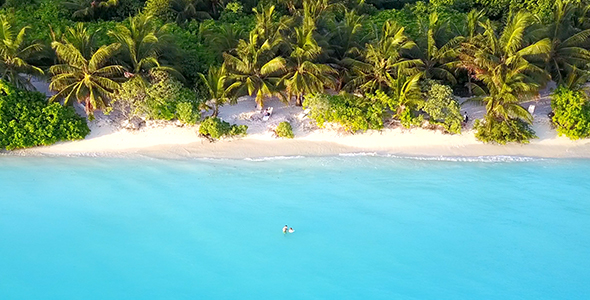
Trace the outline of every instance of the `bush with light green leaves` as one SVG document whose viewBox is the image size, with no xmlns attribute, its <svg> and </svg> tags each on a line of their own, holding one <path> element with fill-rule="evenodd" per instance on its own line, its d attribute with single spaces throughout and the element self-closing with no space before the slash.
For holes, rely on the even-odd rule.
<svg viewBox="0 0 590 300">
<path fill-rule="evenodd" d="M 504 144 L 512 142 L 527 144 L 530 140 L 537 137 L 529 124 L 519 119 L 512 119 L 500 121 L 492 117 L 486 117 L 482 120 L 475 120 L 474 125 L 474 129 L 476 130 L 475 137 L 479 140 L 486 143 L 491 143 Z"/>
<path fill-rule="evenodd" d="M 426 96 L 427 99 L 422 110 L 430 116 L 429 123 L 442 126 L 446 131 L 453 134 L 457 134 L 461 133 L 461 128 L 463 119 L 460 112 L 460 106 L 453 95 L 453 91 L 449 86 L 433 83 L 428 89 Z"/>
<path fill-rule="evenodd" d="M 318 127 L 323 127 L 325 123 L 336 123 L 341 125 L 347 130 L 351 132 L 366 131 L 370 129 L 379 130 L 383 128 L 384 103 L 370 98 L 364 98 L 343 92 L 337 95 L 319 94 L 307 96 L 303 104 L 304 109 L 309 109 L 308 117 L 316 121 Z"/>
<path fill-rule="evenodd" d="M 203 136 L 213 139 L 219 139 L 223 137 L 234 137 L 245 136 L 247 131 L 248 126 L 242 125 L 231 124 L 220 119 L 216 117 L 208 117 L 201 123 L 199 129 L 199 133 Z"/>
<path fill-rule="evenodd" d="M 90 132 L 85 118 L 78 116 L 72 107 L 65 107 L 58 103 L 48 104 L 46 96 L 41 93 L 22 90 L 17 89 L 0 80 L 0 148 L 9 150 L 50 145 L 60 141 L 67 141 L 84 139 Z"/>
<path fill-rule="evenodd" d="M 275 130 L 277 137 L 286 138 L 290 139 L 294 138 L 294 135 L 292 127 L 290 123 L 286 121 L 279 123 L 276 129 Z"/>
<path fill-rule="evenodd" d="M 590 103 L 588 100 L 588 95 L 583 91 L 578 90 L 578 91 L 568 89 L 564 87 L 560 87 L 555 90 L 551 96 L 551 106 L 553 110 L 553 115 L 552 120 L 559 135 L 564 135 L 573 140 L 590 137 Z"/>
</svg>

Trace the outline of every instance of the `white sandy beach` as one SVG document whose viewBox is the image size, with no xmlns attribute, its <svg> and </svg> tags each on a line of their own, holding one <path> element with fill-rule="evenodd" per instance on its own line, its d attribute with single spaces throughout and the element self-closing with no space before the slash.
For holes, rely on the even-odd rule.
<svg viewBox="0 0 590 300">
<path fill-rule="evenodd" d="M 534 130 L 539 138 L 526 145 L 502 145 L 484 144 L 476 140 L 471 129 L 474 119 L 482 117 L 485 108 L 469 104 L 464 105 L 461 111 L 467 111 L 471 121 L 461 135 L 451 135 L 436 131 L 421 128 L 407 129 L 392 125 L 381 131 L 372 131 L 354 135 L 335 129 L 321 129 L 316 127 L 311 120 L 305 117 L 302 108 L 285 104 L 277 100 L 267 101 L 265 105 L 274 107 L 273 115 L 268 121 L 264 122 L 251 99 L 244 98 L 235 105 L 222 107 L 220 111 L 220 118 L 231 123 L 248 125 L 248 136 L 238 139 L 223 140 L 211 143 L 197 135 L 198 126 L 178 126 L 172 122 L 148 122 L 146 126 L 138 130 L 129 130 L 112 123 L 109 118 L 98 114 L 96 120 L 90 121 L 91 134 L 83 141 L 65 142 L 50 146 L 12 152 L 16 155 L 64 155 L 101 156 L 142 155 L 171 158 L 196 157 L 227 158 L 255 158 L 275 156 L 319 156 L 358 153 L 370 153 L 406 156 L 441 156 L 464 157 L 491 156 L 570 157 L 590 157 L 590 140 L 572 141 L 565 137 L 558 137 L 556 131 L 551 128 L 547 114 L 550 110 L 549 97 L 543 97 L 538 101 L 524 104 L 524 108 L 531 104 L 536 104 Z M 292 140 L 278 139 L 273 136 L 272 129 L 281 121 L 290 121 L 293 126 L 296 138 Z"/>
</svg>

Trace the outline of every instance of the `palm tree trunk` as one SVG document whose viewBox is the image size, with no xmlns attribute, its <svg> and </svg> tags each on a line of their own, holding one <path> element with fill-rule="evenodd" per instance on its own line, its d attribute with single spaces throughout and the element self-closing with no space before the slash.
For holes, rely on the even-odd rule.
<svg viewBox="0 0 590 300">
<path fill-rule="evenodd" d="M 211 116 L 215 118 L 216 117 L 218 116 L 219 110 L 219 106 L 218 104 L 214 104 L 214 110 L 212 115 Z"/>
<path fill-rule="evenodd" d="M 296 106 L 302 106 L 302 102 L 303 94 L 300 94 L 296 96 Z"/>
<path fill-rule="evenodd" d="M 468 72 L 468 94 L 470 98 L 472 95 L 471 79 L 471 75 L 469 71 Z"/>
</svg>

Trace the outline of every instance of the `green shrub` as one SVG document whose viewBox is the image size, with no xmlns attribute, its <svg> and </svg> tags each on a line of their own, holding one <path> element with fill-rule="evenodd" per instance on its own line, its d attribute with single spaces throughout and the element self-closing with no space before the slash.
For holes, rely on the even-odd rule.
<svg viewBox="0 0 590 300">
<path fill-rule="evenodd" d="M 573 140 L 590 137 L 590 104 L 587 95 L 582 91 L 574 91 L 564 87 L 560 87 L 551 94 L 551 105 L 554 114 L 552 118 L 553 123 L 556 125 L 556 129 L 559 135 L 564 135 Z"/>
<path fill-rule="evenodd" d="M 529 124 L 519 119 L 512 119 L 501 121 L 487 116 L 483 121 L 475 120 L 474 125 L 474 129 L 477 130 L 475 137 L 479 140 L 486 143 L 492 143 L 505 144 L 509 142 L 528 143 L 530 139 L 536 138 L 534 131 L 530 128 Z"/>
<path fill-rule="evenodd" d="M 185 102 L 181 102 L 176 105 L 176 118 L 182 122 L 186 124 L 193 125 L 197 122 L 199 115 L 199 113 L 194 111 L 193 106 L 191 103 Z"/>
<path fill-rule="evenodd" d="M 427 101 L 422 109 L 430 116 L 429 123 L 443 126 L 447 132 L 457 134 L 461 132 L 462 118 L 460 111 L 460 107 L 453 94 L 453 90 L 448 86 L 435 83 L 430 85 L 426 94 Z"/>
<path fill-rule="evenodd" d="M 9 150 L 54 144 L 59 141 L 78 140 L 88 135 L 90 131 L 84 118 L 76 114 L 72 107 L 64 107 L 58 103 L 48 104 L 46 97 L 42 93 L 19 90 L 0 80 L 0 148 Z"/>
<path fill-rule="evenodd" d="M 186 124 L 195 124 L 200 117 L 200 112 L 199 108 L 202 101 L 193 90 L 186 88 L 177 80 L 162 72 L 158 72 L 154 77 L 155 82 L 151 84 L 138 77 L 134 78 L 123 83 L 116 98 L 111 104 L 121 111 L 127 113 L 128 117 L 138 116 L 145 119 L 160 120 L 171 120 L 176 118 Z"/>
<path fill-rule="evenodd" d="M 337 95 L 320 94 L 308 96 L 303 103 L 303 107 L 310 110 L 308 116 L 315 121 L 321 127 L 327 122 L 332 122 L 340 124 L 347 130 L 352 132 L 363 131 L 370 129 L 374 129 L 379 130 L 383 128 L 383 119 L 384 107 L 382 103 L 371 99 L 358 97 L 347 93 L 341 93 Z"/>
<path fill-rule="evenodd" d="M 293 130 L 291 124 L 288 122 L 285 121 L 280 123 L 279 124 L 275 130 L 276 135 L 279 137 L 292 139 L 294 136 Z"/>
<path fill-rule="evenodd" d="M 231 124 L 227 122 L 223 121 L 216 117 L 208 117 L 200 124 L 199 131 L 201 135 L 215 139 L 218 139 L 222 137 L 232 137 L 243 136 L 247 134 L 246 133 L 248 126 L 242 125 Z"/>
<path fill-rule="evenodd" d="M 423 100 L 422 102 L 420 93 L 420 100 L 416 99 L 418 101 L 412 101 L 402 109 L 400 105 L 399 97 L 395 97 L 387 94 L 380 90 L 378 90 L 373 93 L 369 93 L 365 95 L 366 99 L 374 103 L 381 103 L 383 107 L 387 107 L 394 112 L 393 117 L 399 120 L 402 125 L 406 128 L 409 128 L 413 126 L 420 126 L 424 120 L 422 115 L 417 112 L 421 107 Z"/>
</svg>

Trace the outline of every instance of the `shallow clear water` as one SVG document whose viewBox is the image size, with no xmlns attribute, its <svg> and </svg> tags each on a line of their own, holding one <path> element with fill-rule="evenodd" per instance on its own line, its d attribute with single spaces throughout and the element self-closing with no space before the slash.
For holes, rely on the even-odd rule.
<svg viewBox="0 0 590 300">
<path fill-rule="evenodd" d="M 0 157 L 0 299 L 491 299 L 581 299 L 590 296 L 590 160 L 534 160 L 494 162 L 438 161 L 375 157 L 342 157 L 260 161 L 208 160 L 166 161 L 148 159 Z M 280 229 L 287 223 L 297 231 L 284 236 Z"/>
</svg>

